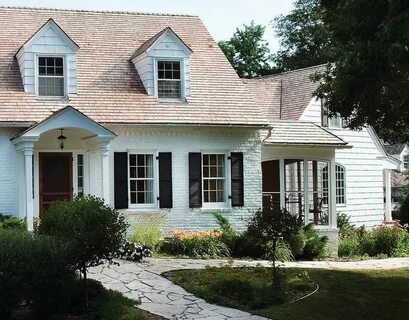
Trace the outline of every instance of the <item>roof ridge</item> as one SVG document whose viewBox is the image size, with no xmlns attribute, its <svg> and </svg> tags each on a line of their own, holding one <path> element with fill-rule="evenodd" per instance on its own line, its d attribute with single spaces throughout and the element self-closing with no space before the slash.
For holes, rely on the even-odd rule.
<svg viewBox="0 0 409 320">
<path fill-rule="evenodd" d="M 144 12 L 130 11 L 101 10 L 81 9 L 56 8 L 42 7 L 17 6 L 4 6 L 0 5 L 0 9 L 21 10 L 44 11 L 52 11 L 73 12 L 101 14 L 123 14 L 134 15 L 157 16 L 165 16 L 186 17 L 198 17 L 198 15 L 183 14 L 161 13 Z"/>
<path fill-rule="evenodd" d="M 294 73 L 310 69 L 312 69 L 323 66 L 327 65 L 327 63 L 322 63 L 324 64 L 320 64 L 312 66 L 296 69 L 282 72 L 274 74 L 267 75 L 256 78 L 254 79 L 264 79 L 273 78 L 277 76 L 284 75 L 291 73 Z"/>
</svg>

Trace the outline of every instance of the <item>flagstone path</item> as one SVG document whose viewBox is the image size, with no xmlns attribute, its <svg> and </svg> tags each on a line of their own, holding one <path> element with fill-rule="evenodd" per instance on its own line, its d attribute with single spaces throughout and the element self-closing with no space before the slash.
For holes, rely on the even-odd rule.
<svg viewBox="0 0 409 320">
<path fill-rule="evenodd" d="M 103 265 L 89 269 L 89 277 L 99 281 L 107 288 L 122 292 L 126 297 L 140 302 L 139 308 L 168 319 L 193 319 L 220 320 L 237 319 L 260 320 L 265 318 L 234 309 L 210 304 L 179 287 L 161 275 L 162 273 L 174 270 L 189 269 L 201 269 L 207 266 L 219 267 L 227 265 L 227 260 L 202 260 L 180 259 L 156 259 L 150 258 L 141 263 L 137 263 L 126 261 L 119 261 L 119 265 Z M 391 269 L 409 267 L 409 258 L 395 258 L 391 259 L 370 260 L 350 262 L 330 261 L 317 261 L 291 262 L 285 263 L 284 267 L 335 269 L 353 270 L 376 269 Z M 241 261 L 235 260 L 232 267 L 254 267 L 258 265 L 269 266 L 268 261 Z"/>
</svg>

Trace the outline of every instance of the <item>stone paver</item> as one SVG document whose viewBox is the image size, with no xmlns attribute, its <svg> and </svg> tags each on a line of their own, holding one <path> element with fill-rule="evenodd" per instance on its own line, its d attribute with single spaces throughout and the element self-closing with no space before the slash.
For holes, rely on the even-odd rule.
<svg viewBox="0 0 409 320">
<path fill-rule="evenodd" d="M 174 270 L 191 269 L 202 269 L 208 266 L 218 267 L 227 265 L 227 260 L 201 260 L 179 259 L 155 259 L 151 258 L 142 263 L 135 263 L 127 261 L 120 261 L 118 265 L 104 265 L 89 269 L 89 277 L 98 280 L 107 288 L 122 292 L 126 297 L 140 302 L 139 308 L 168 319 L 186 319 L 221 320 L 236 319 L 261 320 L 265 318 L 234 309 L 210 304 L 188 292 L 160 275 L 165 272 Z M 330 261 L 317 261 L 291 262 L 285 263 L 283 267 L 302 268 L 313 268 L 347 270 L 384 269 L 392 269 L 409 267 L 409 258 L 393 258 L 388 259 L 357 261 L 352 262 Z M 258 265 L 265 266 L 270 266 L 269 261 L 244 261 L 234 260 L 232 267 L 254 267 Z"/>
</svg>

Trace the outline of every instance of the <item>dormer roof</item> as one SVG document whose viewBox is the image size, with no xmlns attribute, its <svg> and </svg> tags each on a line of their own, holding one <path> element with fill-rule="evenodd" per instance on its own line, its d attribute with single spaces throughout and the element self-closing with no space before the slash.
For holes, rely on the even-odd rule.
<svg viewBox="0 0 409 320">
<path fill-rule="evenodd" d="M 189 55 L 193 52 L 191 48 L 170 28 L 172 27 L 167 27 L 161 31 L 143 43 L 135 52 L 132 56 L 131 59 L 132 60 L 144 53 L 148 52 L 155 44 L 159 42 L 168 35 L 172 37 L 178 42 L 181 47 L 185 49 L 185 50 L 188 56 Z"/>
<path fill-rule="evenodd" d="M 44 33 L 48 31 L 51 28 L 63 41 L 69 45 L 71 45 L 74 50 L 75 50 L 79 49 L 79 45 L 56 23 L 51 17 L 47 22 L 42 25 L 28 40 L 20 47 L 16 54 L 17 58 L 21 53 L 23 51 L 27 48 L 30 47 L 33 42 Z"/>
</svg>

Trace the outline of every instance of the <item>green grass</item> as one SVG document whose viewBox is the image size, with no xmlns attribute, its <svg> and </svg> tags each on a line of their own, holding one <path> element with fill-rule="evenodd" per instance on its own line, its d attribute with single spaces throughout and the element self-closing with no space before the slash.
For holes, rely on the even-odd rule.
<svg viewBox="0 0 409 320">
<path fill-rule="evenodd" d="M 227 279 L 235 279 L 246 280 L 255 291 L 270 279 L 270 274 L 262 268 L 249 269 L 213 268 L 202 270 L 172 272 L 167 275 L 172 281 L 207 301 L 223 305 L 235 307 L 246 311 L 273 319 L 282 320 L 294 320 L 298 319 L 309 320 L 345 320 L 360 320 L 365 319 L 378 320 L 398 320 L 409 319 L 409 268 L 405 269 L 378 271 L 371 270 L 363 271 L 340 271 L 311 269 L 307 270 L 311 280 L 319 285 L 319 291 L 311 296 L 296 303 L 275 305 L 273 303 L 261 308 L 248 308 L 245 304 L 239 303 L 235 295 L 229 297 L 219 295 L 214 288 Z M 288 269 L 290 277 L 301 272 L 299 269 Z M 268 300 L 266 293 L 262 291 L 254 297 L 263 297 Z"/>
</svg>

